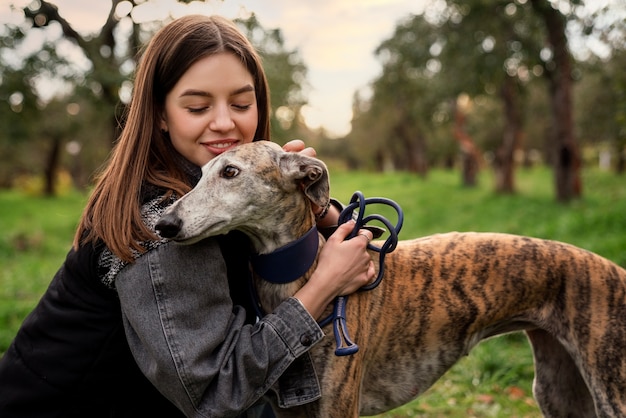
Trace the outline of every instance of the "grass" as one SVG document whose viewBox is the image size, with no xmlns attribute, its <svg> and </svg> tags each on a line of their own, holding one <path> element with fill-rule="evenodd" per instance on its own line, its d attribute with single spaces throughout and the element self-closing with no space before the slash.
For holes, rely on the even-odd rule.
<svg viewBox="0 0 626 418">
<path fill-rule="evenodd" d="M 557 203 L 554 198 L 551 172 L 543 167 L 517 172 L 518 194 L 501 196 L 493 194 L 493 181 L 490 171 L 481 172 L 478 188 L 465 188 L 460 185 L 460 173 L 452 171 L 434 170 L 424 179 L 408 173 L 395 173 L 331 172 L 332 195 L 346 204 L 356 189 L 362 191 L 366 197 L 383 196 L 394 200 L 402 206 L 405 214 L 404 225 L 400 237 L 404 239 L 450 231 L 497 231 L 565 241 L 600 254 L 626 267 L 626 183 L 623 177 L 595 170 L 585 170 L 583 177 L 584 198 L 565 205 Z M 0 196 L 0 284 L 0 353 L 5 351 L 23 319 L 34 306 L 63 260 L 70 247 L 75 227 L 86 199 L 83 195 L 73 193 L 54 199 L 26 197 L 15 191 L 1 191 Z M 529 346 L 522 334 L 513 334 L 484 341 L 456 365 L 422 396 L 413 402 L 379 417 L 541 417 L 531 394 L 533 372 L 532 357 Z M 394 220 L 392 213 L 381 208 L 380 212 Z"/>
<path fill-rule="evenodd" d="M 24 318 L 33 308 L 64 259 L 71 245 L 74 230 L 86 199 L 82 195 L 75 193 L 58 198 L 26 197 L 16 191 L 1 191 L 0 196 L 0 264 L 2 268 L 0 272 L 0 353 L 4 352 Z"/>
</svg>

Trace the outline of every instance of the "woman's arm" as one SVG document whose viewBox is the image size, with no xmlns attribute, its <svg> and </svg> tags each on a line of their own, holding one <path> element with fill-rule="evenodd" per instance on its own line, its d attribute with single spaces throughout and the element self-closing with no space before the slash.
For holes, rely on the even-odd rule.
<svg viewBox="0 0 626 418">
<path fill-rule="evenodd" d="M 190 246 L 171 243 L 165 244 L 141 257 L 119 274 L 116 283 L 122 307 L 129 344 L 142 371 L 159 390 L 190 417 L 223 416 L 243 411 L 258 400 L 278 379 L 292 362 L 323 337 L 323 333 L 313 318 L 296 299 L 290 299 L 279 306 L 277 310 L 254 325 L 246 325 L 244 309 L 233 306 L 230 298 L 225 266 L 216 240 L 208 239 Z M 317 387 L 315 375 L 311 372 L 304 386 Z M 312 390 L 308 395 L 312 401 L 319 396 L 319 391 Z"/>
<path fill-rule="evenodd" d="M 344 240 L 354 226 L 349 222 L 340 226 L 337 232 L 331 236 L 321 252 L 318 267 L 304 287 L 275 310 L 253 325 L 245 324 L 245 310 L 234 305 L 230 297 L 225 264 L 216 239 L 207 239 L 193 245 L 166 243 L 147 253 L 118 274 L 116 284 L 121 303 L 129 345 L 141 370 L 160 391 L 190 417 L 227 416 L 244 410 L 256 402 L 281 376 L 296 359 L 299 363 L 289 382 L 281 382 L 280 387 L 289 389 L 289 393 L 279 393 L 279 402 L 285 406 L 313 401 L 320 396 L 319 385 L 306 352 L 324 336 L 315 319 L 336 296 L 350 293 L 368 283 L 374 277 L 374 267 L 365 249 L 368 240 L 360 239 Z"/>
</svg>

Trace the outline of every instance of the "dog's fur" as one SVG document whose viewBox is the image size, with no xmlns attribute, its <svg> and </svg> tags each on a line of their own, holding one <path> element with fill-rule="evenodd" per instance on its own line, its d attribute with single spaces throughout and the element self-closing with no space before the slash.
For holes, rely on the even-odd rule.
<svg viewBox="0 0 626 418">
<path fill-rule="evenodd" d="M 626 417 L 626 271 L 600 256 L 564 243 L 496 233 L 449 233 L 400 242 L 395 250 L 387 256 L 385 277 L 376 289 L 351 295 L 347 309 L 347 322 L 352 338 L 361 348 L 354 356 L 338 357 L 334 355 L 334 339 L 329 335 L 311 350 L 322 389 L 322 399 L 310 404 L 276 412 L 279 417 L 354 417 L 381 413 L 411 401 L 426 390 L 454 364 L 483 339 L 511 331 L 525 330 L 533 349 L 535 364 L 534 395 L 545 417 Z M 268 253 L 298 238 L 314 224 L 310 202 L 323 207 L 329 199 L 328 173 L 322 161 L 286 151 L 267 141 L 240 146 L 209 162 L 198 185 L 169 209 L 162 220 L 175 240 L 190 242 L 236 229 L 246 232 L 258 253 Z M 303 285 L 306 277 L 290 284 L 277 285 L 257 280 L 262 305 L 268 312 Z"/>
</svg>

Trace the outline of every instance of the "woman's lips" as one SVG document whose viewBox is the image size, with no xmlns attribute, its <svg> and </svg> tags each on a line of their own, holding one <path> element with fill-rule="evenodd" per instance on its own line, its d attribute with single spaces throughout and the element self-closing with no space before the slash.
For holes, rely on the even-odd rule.
<svg viewBox="0 0 626 418">
<path fill-rule="evenodd" d="M 201 143 L 206 148 L 212 153 L 216 155 L 220 154 L 238 145 L 240 141 L 233 139 L 223 140 Z"/>
</svg>

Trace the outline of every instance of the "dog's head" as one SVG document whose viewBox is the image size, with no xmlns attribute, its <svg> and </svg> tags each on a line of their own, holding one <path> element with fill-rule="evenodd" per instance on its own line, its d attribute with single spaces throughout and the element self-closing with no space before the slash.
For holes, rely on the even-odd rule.
<svg viewBox="0 0 626 418">
<path fill-rule="evenodd" d="M 155 227 L 161 236 L 185 243 L 192 243 L 207 237 L 226 233 L 232 230 L 240 230 L 249 236 L 258 251 L 273 251 L 266 246 L 280 246 L 292 241 L 308 230 L 314 221 L 310 203 L 324 208 L 329 202 L 329 181 L 327 168 L 322 161 L 298 153 L 286 152 L 277 144 L 265 140 L 239 146 L 216 157 L 202 168 L 202 176 L 195 188 L 172 205 L 163 215 Z"/>
</svg>

